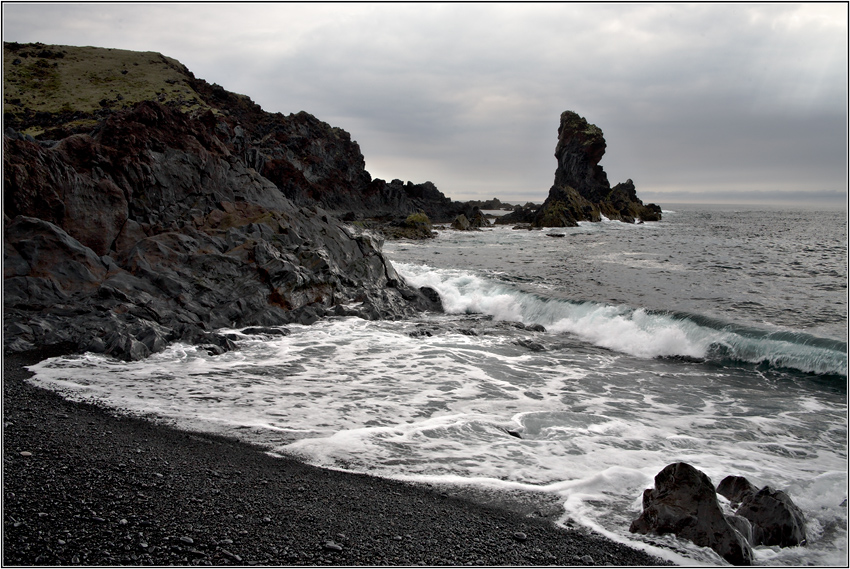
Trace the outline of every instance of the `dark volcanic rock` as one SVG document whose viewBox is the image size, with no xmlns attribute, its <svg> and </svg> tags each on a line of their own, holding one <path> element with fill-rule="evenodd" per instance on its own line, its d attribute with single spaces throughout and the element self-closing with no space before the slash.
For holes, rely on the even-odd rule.
<svg viewBox="0 0 850 569">
<path fill-rule="evenodd" d="M 461 213 L 452 221 L 451 226 L 454 229 L 465 231 L 479 229 L 483 227 L 488 227 L 490 223 L 485 216 L 477 206 L 473 206 L 467 213 Z"/>
<path fill-rule="evenodd" d="M 727 498 L 732 504 L 735 507 L 746 499 L 758 492 L 758 489 L 748 481 L 745 477 L 737 476 L 726 476 L 717 487 L 717 493 Z"/>
<path fill-rule="evenodd" d="M 737 508 L 736 516 L 746 520 L 751 527 L 750 542 L 754 545 L 777 545 L 781 547 L 796 546 L 806 543 L 806 526 L 803 514 L 786 493 L 766 486 L 759 490 L 744 477 L 738 476 L 728 476 L 718 485 L 717 492 L 730 500 L 732 507 Z"/>
<path fill-rule="evenodd" d="M 745 498 L 741 506 L 737 511 L 738 515 L 749 520 L 752 525 L 754 545 L 761 545 L 786 547 L 806 544 L 806 526 L 804 517 L 800 509 L 796 506 L 788 495 L 779 490 L 774 490 L 766 486 L 758 492 Z"/>
<path fill-rule="evenodd" d="M 638 219 L 645 221 L 660 221 L 661 209 L 655 204 L 644 205 L 637 197 L 634 186 L 631 180 L 611 188 L 606 175 L 599 163 L 605 152 L 606 144 L 602 131 L 572 111 L 565 111 L 561 116 L 555 155 L 558 160 L 554 183 L 544 204 L 535 212 L 531 222 L 538 227 L 574 227 L 578 221 L 600 221 L 603 214 L 610 219 L 633 223 Z M 502 223 L 511 223 L 524 220 L 510 218 Z"/>
<path fill-rule="evenodd" d="M 215 346 L 215 352 L 234 347 L 209 331 L 224 326 L 275 326 L 291 322 L 310 322 L 326 314 L 352 314 L 366 318 L 401 317 L 433 302 L 405 285 L 379 251 L 379 243 L 367 234 L 359 234 L 319 208 L 296 207 L 277 186 L 246 165 L 238 152 L 239 137 L 220 140 L 221 124 L 210 113 L 197 117 L 185 115 L 153 102 L 141 102 L 131 110 L 113 113 L 90 135 L 73 135 L 48 148 L 19 137 L 4 137 L 4 337 L 6 346 L 15 350 L 71 342 L 81 348 L 136 360 L 162 348 L 170 341 L 180 340 Z"/>
<path fill-rule="evenodd" d="M 753 558 L 751 547 L 743 536 L 727 520 L 718 503 L 714 486 L 706 475 L 689 464 L 679 462 L 668 465 L 655 478 L 655 488 L 644 491 L 643 502 L 644 510 L 638 518 L 631 523 L 630 532 L 645 534 L 652 533 L 659 534 L 672 533 L 680 538 L 687 539 L 700 546 L 710 547 L 728 562 L 737 565 L 750 565 Z"/>
<path fill-rule="evenodd" d="M 391 222 L 383 224 L 376 224 L 375 228 L 383 234 L 387 239 L 399 239 L 403 238 L 416 240 L 433 238 L 435 236 L 431 222 L 427 215 L 421 212 L 410 215 L 403 219 L 395 220 Z"/>
<path fill-rule="evenodd" d="M 464 231 L 472 229 L 471 224 L 469 220 L 464 214 L 459 214 L 453 221 L 451 225 L 453 229 Z"/>
</svg>

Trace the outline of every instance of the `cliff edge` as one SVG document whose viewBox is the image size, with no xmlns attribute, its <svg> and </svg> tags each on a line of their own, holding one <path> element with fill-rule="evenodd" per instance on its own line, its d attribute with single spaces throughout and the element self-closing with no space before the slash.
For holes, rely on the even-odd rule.
<svg viewBox="0 0 850 569">
<path fill-rule="evenodd" d="M 31 81 L 26 101 L 5 87 L 4 116 L 8 125 L 3 138 L 4 188 L 4 346 L 12 352 L 56 345 L 139 360 L 177 340 L 203 345 L 216 354 L 234 347 L 234 343 L 215 329 L 311 322 L 325 315 L 354 315 L 366 318 L 399 318 L 424 309 L 440 309 L 437 297 L 408 287 L 381 253 L 379 240 L 367 233 L 357 232 L 314 203 L 298 205 L 291 193 L 320 186 L 349 190 L 363 181 L 362 156 L 347 134 L 303 113 L 286 117 L 263 112 L 247 98 L 197 81 L 182 66 L 157 54 L 77 48 L 32 44 L 3 52 L 12 70 L 4 76 L 4 87 L 12 81 Z M 48 93 L 64 96 L 61 60 L 89 77 L 88 88 L 103 84 L 116 95 L 93 110 L 81 102 L 81 110 L 69 110 L 67 100 L 56 108 Z M 256 136 L 266 131 L 282 155 L 272 178 L 264 176 Z M 169 85 L 181 91 L 177 97 L 159 96 Z M 93 71 L 106 68 L 113 81 L 104 81 Z M 141 66 L 147 75 L 128 82 Z M 162 78 L 164 87 L 150 87 Z M 102 93 L 87 93 L 93 101 Z M 299 156 L 296 164 L 285 157 Z"/>
</svg>

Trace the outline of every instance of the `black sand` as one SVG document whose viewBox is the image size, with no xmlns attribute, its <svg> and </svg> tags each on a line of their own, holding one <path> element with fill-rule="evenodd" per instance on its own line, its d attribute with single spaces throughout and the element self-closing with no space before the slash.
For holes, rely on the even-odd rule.
<svg viewBox="0 0 850 569">
<path fill-rule="evenodd" d="M 134 418 L 120 417 L 92 405 L 72 403 L 22 380 L 31 374 L 22 367 L 54 354 L 5 355 L 3 367 L 3 565 L 356 565 L 651 565 L 667 563 L 584 530 L 560 530 L 545 519 L 526 516 L 510 509 L 489 507 L 431 488 L 311 467 L 292 460 L 270 457 L 254 447 L 225 438 L 187 433 Z"/>
</svg>

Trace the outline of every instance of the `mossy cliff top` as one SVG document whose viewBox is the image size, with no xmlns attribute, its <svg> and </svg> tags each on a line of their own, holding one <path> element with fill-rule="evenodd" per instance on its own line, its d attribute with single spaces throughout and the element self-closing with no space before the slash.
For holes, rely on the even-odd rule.
<svg viewBox="0 0 850 569">
<path fill-rule="evenodd" d="M 93 126 L 98 119 L 113 111 L 128 108 L 143 100 L 153 100 L 185 112 L 212 108 L 196 89 L 196 78 L 181 62 L 156 52 L 140 52 L 118 49 L 37 44 L 4 43 L 3 57 L 4 111 L 4 124 L 34 137 L 56 128 L 72 132 Z"/>
</svg>

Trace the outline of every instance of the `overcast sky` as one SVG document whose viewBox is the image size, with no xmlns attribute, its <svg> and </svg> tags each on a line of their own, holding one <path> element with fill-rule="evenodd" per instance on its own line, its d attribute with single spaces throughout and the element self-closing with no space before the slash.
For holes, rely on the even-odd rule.
<svg viewBox="0 0 850 569">
<path fill-rule="evenodd" d="M 252 98 L 267 111 L 287 114 L 303 110 L 350 132 L 360 146 L 372 177 L 433 182 L 452 199 L 544 200 L 552 183 L 556 164 L 554 154 L 560 112 L 572 109 L 603 130 L 608 150 L 601 162 L 612 184 L 633 178 L 640 198 L 658 203 L 717 202 L 844 204 L 847 189 L 848 4 L 547 4 L 21 4 L 3 3 L 3 41 L 106 47 L 160 52 L 185 64 L 196 76 Z"/>
</svg>

